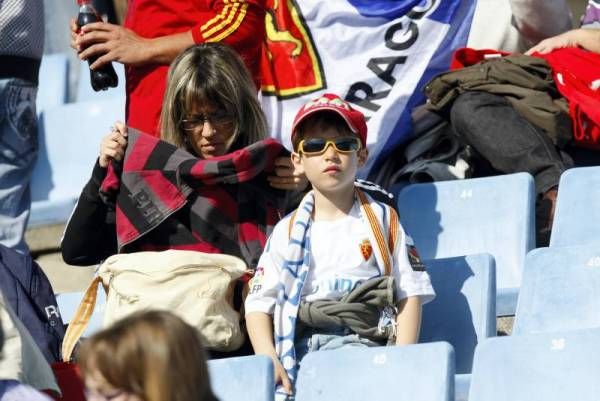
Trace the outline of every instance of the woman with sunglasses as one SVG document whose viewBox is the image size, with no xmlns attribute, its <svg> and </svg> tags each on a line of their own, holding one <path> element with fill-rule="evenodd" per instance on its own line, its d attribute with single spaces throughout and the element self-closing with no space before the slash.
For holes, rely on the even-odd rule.
<svg viewBox="0 0 600 401">
<path fill-rule="evenodd" d="M 116 253 L 181 249 L 232 255 L 242 258 L 250 269 L 254 269 L 273 226 L 286 211 L 288 203 L 293 208 L 306 185 L 304 176 L 294 171 L 287 151 L 273 139 L 266 139 L 267 124 L 258 100 L 253 80 L 238 54 L 225 44 L 207 43 L 190 48 L 178 56 L 170 67 L 161 118 L 161 140 L 137 133 L 120 123 L 103 139 L 99 157 L 90 180 L 84 189 L 66 228 L 61 247 L 64 262 L 73 265 L 94 265 Z M 141 153 L 136 150 L 142 140 L 157 142 L 156 147 L 168 148 L 197 164 L 197 170 L 210 172 L 210 180 L 201 183 L 193 182 L 194 192 L 185 194 L 187 202 L 163 221 L 124 246 L 120 244 L 118 212 L 128 213 L 127 218 L 148 214 L 143 199 L 127 210 L 106 200 L 102 185 L 117 171 L 128 166 L 127 162 Z M 250 164 L 252 177 L 243 176 L 244 171 L 232 175 L 220 174 L 221 169 L 244 164 L 244 155 L 253 154 L 248 149 L 259 152 Z M 244 283 L 240 282 L 235 291 L 234 305 L 241 307 Z M 169 153 L 168 158 L 145 160 L 143 165 L 166 165 L 171 161 Z M 236 353 L 242 354 L 251 352 L 243 348 Z"/>
<path fill-rule="evenodd" d="M 287 211 L 296 206 L 307 182 L 303 174 L 293 168 L 289 156 L 273 158 L 284 148 L 273 139 L 264 139 L 267 132 L 265 118 L 258 102 L 251 77 L 237 54 L 224 44 L 204 44 L 186 50 L 175 60 L 170 69 L 161 118 L 161 142 L 146 135 L 139 135 L 120 124 L 102 142 L 100 155 L 91 179 L 84 189 L 65 231 L 61 248 L 64 261 L 73 265 L 89 265 L 98 263 L 113 254 L 150 250 L 183 249 L 232 255 L 242 258 L 250 269 L 255 269 L 268 237 L 274 225 Z M 186 181 L 196 190 L 186 195 L 187 202 L 151 229 L 137 230 L 138 237 L 123 243 L 120 221 L 126 220 L 129 229 L 146 225 L 135 225 L 136 218 L 152 218 L 155 211 L 148 209 L 148 196 L 133 196 L 133 192 L 119 191 L 130 194 L 120 199 L 131 199 L 132 203 L 126 209 L 120 204 L 105 203 L 98 192 L 121 167 L 126 170 L 132 157 L 141 153 L 144 160 L 135 164 L 144 167 L 173 165 L 173 158 L 159 160 L 137 150 L 141 141 L 155 141 L 153 148 L 172 148 L 185 158 L 194 158 L 195 168 L 182 170 L 204 173 L 204 180 Z M 239 283 L 233 304 L 240 308 L 245 284 Z M 250 174 L 236 170 L 244 165 L 249 166 Z M 177 170 L 175 185 L 183 179 Z M 164 177 L 162 167 L 154 167 Z M 234 174 L 222 173 L 234 169 Z"/>
<path fill-rule="evenodd" d="M 109 328 L 97 333 L 82 344 L 78 359 L 85 385 L 87 401 L 217 401 L 211 389 L 206 360 L 206 355 L 197 331 L 172 313 L 163 311 L 149 311 L 131 315 L 117 322 Z"/>
</svg>

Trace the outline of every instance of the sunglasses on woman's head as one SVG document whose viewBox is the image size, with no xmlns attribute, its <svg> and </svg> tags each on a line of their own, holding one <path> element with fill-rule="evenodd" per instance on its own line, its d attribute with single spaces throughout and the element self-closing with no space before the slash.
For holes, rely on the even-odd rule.
<svg viewBox="0 0 600 401">
<path fill-rule="evenodd" d="M 355 137 L 338 137 L 333 139 L 315 138 L 305 139 L 300 142 L 298 148 L 298 153 L 303 153 L 307 155 L 316 155 L 325 152 L 328 146 L 332 145 L 337 152 L 344 153 L 350 153 L 358 151 L 361 147 L 361 143 L 359 139 Z"/>
</svg>

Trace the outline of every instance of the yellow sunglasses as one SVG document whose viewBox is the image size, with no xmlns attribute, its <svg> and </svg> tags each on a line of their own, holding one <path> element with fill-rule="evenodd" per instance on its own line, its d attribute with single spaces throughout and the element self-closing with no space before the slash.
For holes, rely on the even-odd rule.
<svg viewBox="0 0 600 401">
<path fill-rule="evenodd" d="M 299 143 L 298 150 L 299 153 L 303 153 L 307 155 L 315 155 L 324 153 L 331 144 L 337 152 L 344 153 L 350 153 L 358 151 L 361 147 L 361 143 L 359 139 L 355 137 L 338 137 L 333 139 L 313 138 L 303 140 Z"/>
</svg>

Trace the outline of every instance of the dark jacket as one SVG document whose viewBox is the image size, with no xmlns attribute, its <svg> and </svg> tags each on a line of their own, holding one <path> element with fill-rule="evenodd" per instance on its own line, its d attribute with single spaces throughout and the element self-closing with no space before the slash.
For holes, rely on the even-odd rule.
<svg viewBox="0 0 600 401">
<path fill-rule="evenodd" d="M 457 96 L 466 91 L 481 91 L 503 96 L 507 98 L 518 112 L 531 123 L 545 130 L 556 145 L 562 146 L 572 139 L 572 128 L 566 100 L 561 96 L 557 89 L 552 76 L 552 70 L 545 60 L 535 57 L 520 55 L 511 55 L 503 57 L 497 57 L 482 61 L 474 65 L 438 75 L 427 84 L 424 91 L 429 100 L 428 107 L 434 111 L 444 111 L 448 110 Z"/>
<path fill-rule="evenodd" d="M 52 287 L 46 276 L 38 264 L 28 255 L 23 255 L 0 244 L 0 288 L 6 300 L 30 334 L 48 362 L 53 363 L 61 360 L 60 348 L 65 331 Z"/>
<path fill-rule="evenodd" d="M 365 281 L 339 300 L 320 300 L 309 303 L 301 303 L 298 312 L 298 331 L 301 336 L 302 327 L 305 326 L 327 330 L 342 328 L 348 328 L 363 337 L 374 340 L 387 340 L 392 334 L 389 327 L 383 331 L 378 330 L 379 320 L 386 307 L 395 307 L 396 303 L 394 278 L 389 276 L 381 276 Z"/>
</svg>

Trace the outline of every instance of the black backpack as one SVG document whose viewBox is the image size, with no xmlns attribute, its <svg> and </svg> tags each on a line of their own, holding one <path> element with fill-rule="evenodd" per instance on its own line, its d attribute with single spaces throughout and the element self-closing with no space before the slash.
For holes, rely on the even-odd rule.
<svg viewBox="0 0 600 401">
<path fill-rule="evenodd" d="M 7 302 L 12 308 L 20 320 L 27 329 L 49 363 L 57 362 L 61 360 L 60 350 L 65 331 L 52 287 L 48 279 L 38 264 L 28 255 L 23 255 L 0 244 L 0 288 Z"/>
</svg>

